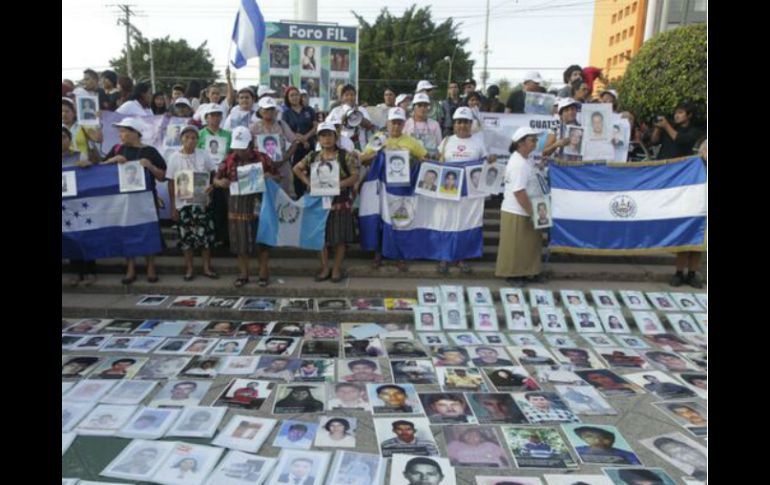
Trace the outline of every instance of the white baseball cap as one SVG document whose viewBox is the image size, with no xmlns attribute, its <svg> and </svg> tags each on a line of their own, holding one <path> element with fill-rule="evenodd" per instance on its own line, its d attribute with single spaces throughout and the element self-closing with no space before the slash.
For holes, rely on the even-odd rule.
<svg viewBox="0 0 770 485">
<path fill-rule="evenodd" d="M 277 108 L 277 104 L 274 98 L 267 96 L 260 99 L 259 98 L 258 105 L 259 109 L 275 109 Z"/>
<path fill-rule="evenodd" d="M 248 128 L 242 126 L 238 126 L 233 130 L 232 134 L 231 149 L 244 149 L 248 148 L 249 144 L 252 140 L 252 135 Z"/>
<path fill-rule="evenodd" d="M 199 134 L 199 131 L 197 127 L 193 125 L 187 125 L 183 127 L 181 131 L 180 136 L 184 135 L 186 131 L 192 131 L 196 133 L 197 134 Z"/>
<path fill-rule="evenodd" d="M 543 80 L 540 75 L 537 71 L 530 71 L 526 73 L 524 77 L 523 82 L 532 81 L 538 84 L 542 84 Z"/>
<path fill-rule="evenodd" d="M 563 98 L 558 102 L 557 109 L 557 113 L 559 113 L 564 109 L 570 106 L 579 106 L 581 103 L 570 97 L 566 97 L 568 98 Z"/>
<path fill-rule="evenodd" d="M 423 103 L 430 104 L 430 100 L 429 96 L 425 93 L 421 92 L 418 92 L 414 97 L 411 104 L 415 105 L 419 103 Z"/>
<path fill-rule="evenodd" d="M 121 127 L 130 129 L 138 132 L 141 137 L 142 130 L 146 128 L 143 122 L 136 118 L 132 117 L 128 117 L 116 123 L 113 123 L 113 126 L 120 128 Z"/>
<path fill-rule="evenodd" d="M 606 92 L 607 93 L 611 94 L 614 98 L 616 100 L 618 99 L 618 95 L 616 90 L 612 89 L 605 89 L 599 93 L 599 97 L 603 96 Z"/>
<path fill-rule="evenodd" d="M 204 113 L 204 117 L 210 114 L 215 113 L 219 113 L 224 115 L 224 109 L 219 105 L 215 104 L 211 104 L 208 108 Z"/>
<path fill-rule="evenodd" d="M 187 98 L 183 97 L 179 97 L 174 101 L 174 105 L 181 105 L 179 104 L 185 105 L 191 108 L 192 108 L 192 104 L 191 103 Z"/>
<path fill-rule="evenodd" d="M 276 91 L 265 85 L 259 85 L 257 95 L 258 97 L 262 97 L 263 95 L 270 94 L 276 94 Z"/>
<path fill-rule="evenodd" d="M 388 115 L 388 121 L 397 120 L 406 121 L 406 114 L 402 108 L 398 107 L 394 107 L 389 110 Z"/>
<path fill-rule="evenodd" d="M 455 111 L 453 115 L 453 120 L 463 119 L 473 121 L 473 114 L 470 108 L 462 106 L 464 107 L 458 107 Z"/>
<path fill-rule="evenodd" d="M 517 129 L 512 138 L 512 141 L 517 142 L 528 136 L 537 136 L 541 133 L 527 126 L 524 126 Z"/>
<path fill-rule="evenodd" d="M 324 131 L 332 131 L 336 133 L 336 127 L 334 123 L 328 121 L 324 121 L 324 122 L 319 124 L 316 133 L 319 134 Z"/>
<path fill-rule="evenodd" d="M 418 93 L 425 90 L 429 90 L 437 87 L 430 82 L 426 80 L 422 80 L 418 82 L 417 87 L 415 92 Z"/>
<path fill-rule="evenodd" d="M 396 98 L 395 102 L 397 106 L 398 105 L 400 104 L 411 97 L 411 95 L 407 94 L 399 94 Z"/>
<path fill-rule="evenodd" d="M 305 89 L 300 89 L 299 91 L 301 95 L 307 95 L 308 93 L 309 92 Z"/>
</svg>

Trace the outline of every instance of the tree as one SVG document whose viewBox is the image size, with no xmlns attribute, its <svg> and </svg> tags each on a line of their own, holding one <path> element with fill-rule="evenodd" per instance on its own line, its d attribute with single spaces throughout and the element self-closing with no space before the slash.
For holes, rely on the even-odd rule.
<svg viewBox="0 0 770 485">
<path fill-rule="evenodd" d="M 197 81 L 203 88 L 211 84 L 220 76 L 214 69 L 213 59 L 205 42 L 196 48 L 189 46 L 186 40 L 171 40 L 167 37 L 152 40 L 156 84 L 156 90 L 169 93 L 173 85 L 178 83 L 186 86 L 192 81 Z M 149 40 L 134 32 L 131 53 L 132 69 L 135 80 L 150 81 L 150 62 L 144 60 L 144 54 L 149 55 Z M 120 57 L 109 61 L 112 68 L 120 73 L 127 73 L 126 53 L 124 48 Z"/>
<path fill-rule="evenodd" d="M 398 93 L 413 93 L 418 81 L 425 79 L 438 86 L 435 95 L 439 100 L 446 96 L 446 84 L 449 73 L 449 63 L 446 58 L 452 59 L 452 80 L 461 80 L 472 76 L 473 61 L 469 60 L 469 53 L 462 48 L 469 39 L 458 39 L 458 27 L 451 18 L 438 25 L 431 18 L 430 7 L 417 9 L 413 4 L 400 18 L 393 15 L 384 7 L 372 25 L 353 11 L 359 22 L 360 50 L 359 100 L 371 102 L 380 102 L 384 89 L 389 86 Z"/>
<path fill-rule="evenodd" d="M 639 121 L 647 121 L 657 115 L 666 115 L 670 116 L 677 104 L 683 101 L 693 102 L 697 108 L 694 117 L 695 123 L 704 123 L 707 94 L 707 30 L 705 24 L 693 24 L 662 33 L 645 43 L 637 54 L 631 61 L 626 72 L 617 85 L 619 97 L 620 108 L 634 113 Z"/>
</svg>

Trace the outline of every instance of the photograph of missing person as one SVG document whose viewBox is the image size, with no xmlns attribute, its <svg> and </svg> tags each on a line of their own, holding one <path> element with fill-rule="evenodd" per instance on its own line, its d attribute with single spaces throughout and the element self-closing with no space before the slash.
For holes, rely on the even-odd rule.
<svg viewBox="0 0 770 485">
<path fill-rule="evenodd" d="M 702 333 L 699 326 L 690 314 L 678 313 L 668 313 L 664 316 L 668 319 L 669 323 L 678 335 L 684 336 Z"/>
<path fill-rule="evenodd" d="M 499 346 L 480 345 L 467 347 L 467 351 L 471 357 L 472 362 L 478 367 L 488 367 L 492 366 L 496 367 L 516 365 L 516 362 L 510 359 L 505 347 Z"/>
<path fill-rule="evenodd" d="M 385 340 L 385 348 L 387 353 L 390 358 L 427 358 L 428 356 L 427 352 L 422 348 L 418 342 L 411 340 Z"/>
<path fill-rule="evenodd" d="M 379 455 L 360 453 L 342 450 L 337 452 L 334 462 L 329 472 L 329 477 L 326 485 L 370 485 L 378 483 L 384 475 L 384 468 L 388 463 Z"/>
<path fill-rule="evenodd" d="M 594 335 L 590 334 L 588 335 L 584 335 L 583 338 L 588 344 L 595 348 L 606 348 L 615 346 L 614 342 L 611 340 L 611 336 L 603 334 L 598 334 Z"/>
<path fill-rule="evenodd" d="M 468 350 L 461 346 L 443 346 L 433 349 L 434 355 L 434 363 L 437 367 L 444 366 L 468 366 L 470 362 L 470 357 L 468 353 Z"/>
<path fill-rule="evenodd" d="M 630 329 L 624 317 L 621 309 L 617 308 L 618 309 L 599 309 L 598 314 L 604 328 L 607 333 L 631 333 Z"/>
<path fill-rule="evenodd" d="M 502 193 L 502 186 L 505 176 L 505 170 L 500 165 L 496 164 L 484 163 L 482 166 L 482 172 L 480 178 L 480 184 L 479 191 L 489 195 L 496 195 Z"/>
<path fill-rule="evenodd" d="M 240 305 L 239 310 L 251 310 L 274 311 L 278 311 L 279 300 L 275 298 L 255 297 L 245 297 Z"/>
<path fill-rule="evenodd" d="M 496 310 L 494 306 L 474 306 L 471 308 L 473 317 L 474 330 L 481 331 L 495 331 L 499 330 Z M 506 315 L 506 319 L 508 319 L 510 315 Z M 529 328 L 531 328 L 531 322 L 529 322 Z"/>
<path fill-rule="evenodd" d="M 537 345 L 536 346 L 516 347 L 509 347 L 513 356 L 521 365 L 540 366 L 549 366 L 556 365 L 557 362 L 551 353 L 544 347 Z"/>
<path fill-rule="evenodd" d="M 424 384 L 437 384 L 437 380 L 431 360 L 391 360 L 392 375 L 395 382 L 398 383 Z"/>
<path fill-rule="evenodd" d="M 480 424 L 527 424 L 528 422 L 522 411 L 518 406 L 510 393 L 467 393 L 466 396 L 471 407 Z"/>
<path fill-rule="evenodd" d="M 223 137 L 213 136 L 209 135 L 206 139 L 206 145 L 204 148 L 205 152 L 217 163 L 220 163 L 226 155 L 227 151 L 227 139 Z"/>
<path fill-rule="evenodd" d="M 346 382 L 341 382 L 337 383 L 328 383 L 326 392 L 329 397 L 327 404 L 327 410 L 346 409 L 360 409 L 369 411 L 371 407 L 369 403 L 367 391 L 365 385 L 360 383 Z"/>
<path fill-rule="evenodd" d="M 273 413 L 280 414 L 317 413 L 324 411 L 325 395 L 325 388 L 323 384 L 282 384 L 278 386 Z"/>
<path fill-rule="evenodd" d="M 494 301 L 492 297 L 490 289 L 487 287 L 474 287 L 468 286 L 466 290 L 468 296 L 468 300 L 472 306 L 494 306 Z"/>
<path fill-rule="evenodd" d="M 631 310 L 652 310 L 643 292 L 639 291 L 622 290 L 620 292 L 621 298 L 626 306 Z"/>
<path fill-rule="evenodd" d="M 410 185 L 410 175 L 409 150 L 389 150 L 385 149 L 385 168 L 386 184 L 391 185 Z"/>
<path fill-rule="evenodd" d="M 348 299 L 332 298 L 320 298 L 316 300 L 319 311 L 346 311 L 351 309 Z"/>
<path fill-rule="evenodd" d="M 221 357 L 196 356 L 180 373 L 179 376 L 183 378 L 207 378 L 214 379 L 218 374 L 218 370 L 217 370 L 221 363 Z"/>
<path fill-rule="evenodd" d="M 412 384 L 367 384 L 367 389 L 368 399 L 371 404 L 372 411 L 374 415 L 392 414 L 423 414 L 422 408 L 416 390 Z"/>
<path fill-rule="evenodd" d="M 405 418 L 374 418 L 374 424 L 381 455 L 385 458 L 389 458 L 396 454 L 407 454 L 421 456 L 439 456 L 438 448 L 430 428 L 429 419 L 422 417 L 409 417 Z"/>
<path fill-rule="evenodd" d="M 467 190 L 468 198 L 483 198 L 490 194 L 488 194 L 482 190 L 482 178 L 483 164 L 478 164 L 476 165 L 467 165 L 465 168 L 465 175 L 467 182 Z"/>
<path fill-rule="evenodd" d="M 697 437 L 706 437 L 708 432 L 708 426 L 707 409 L 697 401 L 670 401 L 668 402 L 656 402 L 652 404 L 665 414 L 677 424 L 683 427 L 692 434 Z"/>
<path fill-rule="evenodd" d="M 613 114 L 612 109 L 612 105 L 608 103 L 590 104 L 590 109 L 583 109 L 579 115 L 582 116 L 581 125 L 586 127 L 583 138 L 582 148 L 583 160 L 612 160 L 615 154 L 615 150 L 612 144 L 612 118 Z"/>
<path fill-rule="evenodd" d="M 74 430 L 78 435 L 99 436 L 109 436 L 113 435 L 127 423 L 137 410 L 137 406 L 124 406 L 118 405 L 98 404 L 78 423 Z"/>
<path fill-rule="evenodd" d="M 191 361 L 192 357 L 178 356 L 155 356 L 150 358 L 134 377 L 138 379 L 168 379 L 174 377 Z"/>
<path fill-rule="evenodd" d="M 516 466 L 520 468 L 560 469 L 571 468 L 577 468 L 577 464 L 572 457 L 566 444 L 556 428 L 544 427 L 501 426 L 503 436 L 513 456 Z"/>
<path fill-rule="evenodd" d="M 616 309 L 620 310 L 621 307 L 616 298 L 613 291 L 609 290 L 591 290 L 592 299 L 597 309 Z"/>
<path fill-rule="evenodd" d="M 107 404 L 134 405 L 140 404 L 156 387 L 158 381 L 128 380 L 123 380 L 116 384 L 107 395 L 102 398 L 101 402 Z"/>
<path fill-rule="evenodd" d="M 496 434 L 494 427 L 488 426 L 474 426 L 450 425 L 443 428 L 444 435 L 447 445 L 447 455 L 452 465 L 456 467 L 495 468 L 511 468 L 511 462 Z"/>
<path fill-rule="evenodd" d="M 303 341 L 300 353 L 302 358 L 335 358 L 339 357 L 339 342 L 336 340 L 306 340 Z"/>
<path fill-rule="evenodd" d="M 239 355 L 244 349 L 248 342 L 248 338 L 225 338 L 219 340 L 215 346 L 211 351 L 211 355 L 232 356 Z"/>
<path fill-rule="evenodd" d="M 570 365 L 552 365 L 539 367 L 536 372 L 538 382 L 544 383 L 563 384 L 582 386 L 587 386 L 586 382 L 574 372 L 574 366 Z"/>
<path fill-rule="evenodd" d="M 560 296 L 562 303 L 565 307 L 588 307 L 587 300 L 583 291 L 579 290 L 571 290 L 565 289 L 560 291 Z"/>
<path fill-rule="evenodd" d="M 270 359 L 285 359 L 288 361 L 291 359 L 278 357 L 261 357 L 263 358 L 252 356 L 226 356 L 223 360 L 219 370 L 219 374 L 230 375 L 249 375 L 254 373 L 257 369 L 257 365 L 265 361 L 264 365 L 267 367 Z"/>
<path fill-rule="evenodd" d="M 349 71 L 350 67 L 350 56 L 349 49 L 339 48 L 330 48 L 330 71 L 345 72 Z"/>
<path fill-rule="evenodd" d="M 562 428 L 568 440 L 575 450 L 583 464 L 617 465 L 643 465 L 628 443 L 623 437 L 615 426 L 608 425 L 564 424 Z"/>
<path fill-rule="evenodd" d="M 678 375 L 679 377 L 686 386 L 697 393 L 702 399 L 708 399 L 708 388 L 707 373 L 689 373 L 685 372 Z"/>
<path fill-rule="evenodd" d="M 219 424 L 226 414 L 227 409 L 223 407 L 205 407 L 194 406 L 184 408 L 170 430 L 166 434 L 166 436 L 182 437 L 213 438 Z"/>
<path fill-rule="evenodd" d="M 632 311 L 634 321 L 642 334 L 647 335 L 651 335 L 663 333 L 666 331 L 663 325 L 654 311 Z"/>
<path fill-rule="evenodd" d="M 62 197 L 72 197 L 77 196 L 77 182 L 76 171 L 69 170 L 62 172 Z"/>
<path fill-rule="evenodd" d="M 441 311 L 442 327 L 446 330 L 452 330 L 467 329 L 468 325 L 464 306 L 454 303 L 456 304 L 444 304 L 440 307 Z"/>
<path fill-rule="evenodd" d="M 489 388 L 485 382 L 480 369 L 455 367 L 439 367 L 437 370 L 439 382 L 442 390 L 447 391 L 480 392 L 488 392 Z"/>
<path fill-rule="evenodd" d="M 113 461 L 107 465 L 100 475 L 107 477 L 139 481 L 151 481 L 151 478 L 167 456 L 171 453 L 175 445 L 173 442 L 159 441 L 151 441 L 138 439 L 130 442 Z"/>
<path fill-rule="evenodd" d="M 332 456 L 331 452 L 297 450 L 283 449 L 280 454 L 277 465 L 275 467 L 273 473 L 266 485 L 321 485 L 326 474 Z"/>
<path fill-rule="evenodd" d="M 214 402 L 213 406 L 220 406 L 243 409 L 258 410 L 266 399 L 271 394 L 274 384 L 270 382 L 244 378 L 235 378 L 230 383 L 222 392 Z"/>
<path fill-rule="evenodd" d="M 83 378 L 99 364 L 103 359 L 99 357 L 75 355 L 68 356 L 62 356 L 62 367 L 61 374 L 62 378 Z"/>
<path fill-rule="evenodd" d="M 580 420 L 570 409 L 556 392 L 542 391 L 532 391 L 534 392 L 512 393 L 517 404 L 531 424 L 547 424 L 570 423 L 580 422 Z"/>
<path fill-rule="evenodd" d="M 682 311 L 693 312 L 705 312 L 706 310 L 700 304 L 697 299 L 695 294 L 691 293 L 679 292 L 671 292 L 669 294 L 679 306 Z"/>
<path fill-rule="evenodd" d="M 386 310 L 391 311 L 411 311 L 412 307 L 418 303 L 416 299 L 412 298 L 385 298 L 384 301 Z"/>
<path fill-rule="evenodd" d="M 665 312 L 670 311 L 680 311 L 680 309 L 674 300 L 670 297 L 668 293 L 658 292 L 647 292 L 646 294 L 648 298 L 652 303 L 656 310 Z"/>
<path fill-rule="evenodd" d="M 449 392 L 437 393 L 432 392 L 428 393 L 420 393 L 419 398 L 430 422 L 435 425 L 454 424 L 476 424 L 477 421 L 473 413 L 462 392 Z"/>
<path fill-rule="evenodd" d="M 539 340 L 534 334 L 528 333 L 524 333 L 520 334 L 509 334 L 509 338 L 511 342 L 514 346 L 542 346 L 542 344 Z M 508 346 L 509 350 L 512 348 Z"/>
<path fill-rule="evenodd" d="M 529 331 L 533 330 L 532 320 L 529 309 L 526 305 L 508 305 L 504 306 L 506 321 L 506 327 L 508 330 L 519 331 Z"/>
<path fill-rule="evenodd" d="M 365 358 L 340 360 L 338 362 L 338 380 L 341 382 L 381 383 L 386 382 L 386 379 L 381 370 L 380 364 L 377 359 Z"/>
<path fill-rule="evenodd" d="M 565 160 L 572 161 L 578 161 L 582 159 L 582 142 L 584 135 L 584 127 L 573 125 L 566 125 L 566 135 L 569 140 L 569 144 L 563 148 L 562 154 L 564 155 Z"/>
<path fill-rule="evenodd" d="M 277 423 L 275 419 L 241 415 L 234 415 L 211 443 L 213 445 L 234 449 L 251 453 L 256 453 L 270 434 Z"/>
<path fill-rule="evenodd" d="M 86 414 L 90 412 L 94 405 L 95 401 L 81 402 L 75 402 L 67 400 L 62 400 L 61 405 L 62 433 L 68 432 L 78 424 Z"/>
<path fill-rule="evenodd" d="M 175 199 L 182 201 L 192 201 L 194 194 L 194 174 L 193 170 L 180 170 L 174 175 Z"/>
<path fill-rule="evenodd" d="M 154 397 L 149 405 L 155 407 L 178 407 L 197 406 L 205 395 L 212 383 L 207 381 L 183 380 L 174 380 L 167 383 Z"/>
<path fill-rule="evenodd" d="M 312 163 L 310 169 L 310 193 L 314 196 L 336 196 L 340 194 L 340 170 L 339 163 L 335 160 L 329 161 L 317 161 Z"/>
<path fill-rule="evenodd" d="M 311 448 L 315 436 L 318 429 L 318 424 L 312 423 L 289 420 L 284 420 L 273 443 L 274 447 L 282 448 L 301 449 L 307 450 Z"/>
<path fill-rule="evenodd" d="M 116 319 L 111 322 L 101 330 L 101 332 L 111 334 L 127 334 L 132 332 L 144 322 L 144 320 L 138 319 Z"/>
<path fill-rule="evenodd" d="M 669 372 L 699 371 L 696 367 L 679 355 L 671 352 L 659 351 L 656 350 L 644 352 L 644 356 L 652 365 L 661 370 Z"/>
<path fill-rule="evenodd" d="M 96 379 L 132 379 L 140 369 L 149 359 L 145 357 L 122 357 L 118 358 L 108 358 L 98 367 L 91 373 L 90 377 Z"/>
<path fill-rule="evenodd" d="M 662 468 L 629 468 L 601 468 L 610 480 L 610 485 L 643 485 L 647 484 L 660 485 L 676 485 L 676 483 Z M 685 485 L 690 485 L 690 482 L 684 479 Z M 701 481 L 696 485 L 702 485 Z"/>
<path fill-rule="evenodd" d="M 519 288 L 502 288 L 499 290 L 501 302 L 504 306 L 513 305 L 526 305 L 526 300 L 523 293 L 523 290 Z"/>
<path fill-rule="evenodd" d="M 628 349 L 612 347 L 598 349 L 597 352 L 604 362 L 611 368 L 620 368 L 645 369 L 649 367 L 647 361 L 636 352 Z"/>
<path fill-rule="evenodd" d="M 270 69 L 290 69 L 290 60 L 289 45 L 271 43 L 269 46 L 270 62 Z"/>
<path fill-rule="evenodd" d="M 437 164 L 427 162 L 420 164 L 420 169 L 418 175 L 418 181 L 414 192 L 417 194 L 429 197 L 438 198 L 439 176 L 441 170 L 441 166 Z"/>
<path fill-rule="evenodd" d="M 618 415 L 617 411 L 592 387 L 581 382 L 577 385 L 555 385 L 554 387 L 563 400 L 575 414 L 584 415 Z"/>
<path fill-rule="evenodd" d="M 435 305 L 427 306 L 419 305 L 413 308 L 415 329 L 419 331 L 433 331 L 441 329 L 441 323 L 439 313 L 439 307 Z"/>
<path fill-rule="evenodd" d="M 202 485 L 204 480 L 214 468 L 224 450 L 220 448 L 201 445 L 194 445 L 187 443 L 176 443 L 174 448 L 155 474 L 152 479 L 158 483 L 173 485 Z"/>
<path fill-rule="evenodd" d="M 616 335 L 615 338 L 621 346 L 628 348 L 635 349 L 647 349 L 651 347 L 643 340 L 640 337 L 624 335 Z"/>
<path fill-rule="evenodd" d="M 696 397 L 696 392 L 683 385 L 665 373 L 660 371 L 649 371 L 629 374 L 625 374 L 623 377 L 640 387 L 664 400 L 677 399 L 687 399 Z"/>
<path fill-rule="evenodd" d="M 575 373 L 581 377 L 586 382 L 598 390 L 604 397 L 625 396 L 633 396 L 644 392 L 640 388 L 614 372 L 606 369 L 596 369 L 594 370 L 576 370 Z"/>
<path fill-rule="evenodd" d="M 97 126 L 100 125 L 98 113 L 99 100 L 98 96 L 79 94 L 76 98 L 77 119 L 78 123 L 84 126 Z"/>
<path fill-rule="evenodd" d="M 283 158 L 282 148 L 283 142 L 281 135 L 269 134 L 261 134 L 256 136 L 256 142 L 258 150 L 259 151 L 265 154 L 274 162 L 280 162 Z"/>
<path fill-rule="evenodd" d="M 314 446 L 319 447 L 346 448 L 356 448 L 356 438 L 357 418 L 336 416 L 327 417 L 321 417 L 315 439 Z"/>
<path fill-rule="evenodd" d="M 339 339 L 341 335 L 341 331 L 339 325 L 334 322 L 315 322 L 311 323 L 309 322 L 304 325 L 304 335 L 306 339 Z"/>
<path fill-rule="evenodd" d="M 352 310 L 365 311 L 385 311 L 384 299 L 380 298 L 357 298 L 350 301 Z"/>
<path fill-rule="evenodd" d="M 118 165 L 119 183 L 119 189 L 121 193 L 130 192 L 142 191 L 146 190 L 145 170 L 139 161 L 130 161 Z"/>
<path fill-rule="evenodd" d="M 706 481 L 708 477 L 708 452 L 706 448 L 699 443 L 678 432 L 661 435 L 647 439 L 639 440 L 641 444 L 672 465 L 681 470 L 689 476 L 697 480 Z"/>
<path fill-rule="evenodd" d="M 418 301 L 421 306 L 436 306 L 440 304 L 439 299 L 439 288 L 435 287 L 419 286 L 421 287 L 417 287 Z"/>
<path fill-rule="evenodd" d="M 268 478 L 270 473 L 278 460 L 275 458 L 268 458 L 245 453 L 238 451 L 232 450 L 228 452 L 208 479 L 207 485 L 260 485 Z"/>
<path fill-rule="evenodd" d="M 418 456 L 412 456 L 405 454 L 394 454 L 392 459 L 390 485 L 456 485 L 455 471 L 446 458 Z"/>
<path fill-rule="evenodd" d="M 586 307 L 582 308 L 569 308 L 570 317 L 577 332 L 582 333 L 603 333 L 604 331 L 602 326 L 600 325 L 598 317 L 595 310 L 591 307 Z"/>
<path fill-rule="evenodd" d="M 551 206 L 550 197 L 543 196 L 545 197 L 533 197 L 531 200 L 532 207 L 535 209 L 532 218 L 534 229 L 543 229 L 552 227 Z"/>
<path fill-rule="evenodd" d="M 113 320 L 107 319 L 86 318 L 78 321 L 63 329 L 64 332 L 79 334 L 101 332 L 103 328 L 110 324 Z"/>
<path fill-rule="evenodd" d="M 363 357 L 380 357 L 386 355 L 381 339 L 377 338 L 363 338 L 365 339 L 345 340 L 343 344 L 343 350 L 344 356 L 348 358 Z"/>
<path fill-rule="evenodd" d="M 253 163 L 237 167 L 237 175 L 238 179 L 237 183 L 238 191 L 238 195 L 248 195 L 257 193 L 261 193 L 265 191 L 265 180 L 263 167 L 261 163 Z"/>
<path fill-rule="evenodd" d="M 570 336 L 564 335 L 556 334 L 558 335 L 544 335 L 547 342 L 550 346 L 557 347 L 577 347 L 578 345 Z M 546 315 L 547 318 L 550 314 Z"/>
<path fill-rule="evenodd" d="M 552 349 L 557 358 L 561 363 L 573 365 L 576 369 L 602 369 L 605 367 L 591 350 L 577 347 L 561 347 L 563 348 Z"/>
<path fill-rule="evenodd" d="M 262 354 L 286 356 L 292 355 L 297 345 L 301 339 L 297 337 L 271 337 L 261 338 L 254 349 L 253 354 Z"/>
<path fill-rule="evenodd" d="M 555 333 L 559 333 L 568 332 L 568 328 L 563 310 L 557 307 L 543 306 L 538 306 L 537 309 L 540 322 L 540 326 L 543 332 L 548 333 L 554 332 Z"/>
<path fill-rule="evenodd" d="M 529 289 L 530 302 L 530 306 L 535 307 L 541 305 L 552 306 L 556 306 L 554 297 L 553 292 L 549 290 L 537 289 Z"/>
<path fill-rule="evenodd" d="M 417 336 L 421 343 L 427 346 L 433 347 L 449 345 L 449 342 L 447 338 L 443 333 L 435 332 L 419 332 Z"/>
<path fill-rule="evenodd" d="M 304 358 L 300 360 L 299 365 L 294 374 L 294 381 L 299 382 L 334 382 L 334 359 L 314 359 Z"/>
<path fill-rule="evenodd" d="M 139 408 L 130 420 L 118 431 L 117 436 L 128 438 L 157 439 L 161 438 L 167 432 L 178 416 L 180 411 L 177 409 L 163 409 L 143 407 Z"/>
<path fill-rule="evenodd" d="M 529 374 L 524 367 L 518 366 L 508 366 L 506 367 L 486 367 L 482 369 L 490 383 L 500 392 L 523 391 L 533 391 L 541 389 L 537 383 Z"/>
<path fill-rule="evenodd" d="M 158 306 L 164 303 L 168 298 L 168 296 L 162 295 L 142 295 L 135 305 L 142 306 Z"/>
</svg>

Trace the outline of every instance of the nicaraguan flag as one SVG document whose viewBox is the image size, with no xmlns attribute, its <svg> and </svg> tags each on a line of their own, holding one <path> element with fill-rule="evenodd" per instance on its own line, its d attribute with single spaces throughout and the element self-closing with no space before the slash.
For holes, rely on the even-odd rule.
<svg viewBox="0 0 770 485">
<path fill-rule="evenodd" d="M 700 156 L 687 159 L 646 163 L 611 164 L 607 165 L 551 164 L 550 171 L 553 226 L 551 230 L 551 247 L 554 251 L 599 254 L 642 254 L 650 252 L 704 250 L 707 203 L 706 169 Z"/>
<path fill-rule="evenodd" d="M 371 251 L 380 250 L 385 258 L 410 260 L 419 259 L 454 261 L 477 258 L 483 256 L 483 224 L 484 198 L 467 199 L 467 183 L 463 183 L 460 201 L 437 200 L 414 194 L 419 171 L 419 164 L 411 166 L 411 185 L 407 187 L 386 186 L 384 169 L 385 161 L 382 151 L 374 160 L 360 191 L 359 224 L 362 249 Z M 481 160 L 468 162 L 447 164 L 453 167 L 463 167 L 482 164 Z"/>
<path fill-rule="evenodd" d="M 267 179 L 262 201 L 257 237 L 258 242 L 272 247 L 285 246 L 316 250 L 320 250 L 324 247 L 326 222 L 330 210 L 323 208 L 323 198 L 306 195 L 296 201 L 292 200 L 273 180 Z"/>
<path fill-rule="evenodd" d="M 266 25 L 262 14 L 255 0 L 241 0 L 238 12 L 236 18 L 232 37 L 232 41 L 236 44 L 231 62 L 236 68 L 240 68 L 246 65 L 248 59 L 259 56 L 261 52 L 266 33 Z"/>
<path fill-rule="evenodd" d="M 62 257 L 70 259 L 95 259 L 113 257 L 130 257 L 155 254 L 161 251 L 161 234 L 153 194 L 149 189 L 141 192 L 119 193 L 118 168 L 116 163 L 85 168 L 63 168 L 62 172 L 71 170 L 76 172 L 78 196 L 62 198 Z"/>
</svg>

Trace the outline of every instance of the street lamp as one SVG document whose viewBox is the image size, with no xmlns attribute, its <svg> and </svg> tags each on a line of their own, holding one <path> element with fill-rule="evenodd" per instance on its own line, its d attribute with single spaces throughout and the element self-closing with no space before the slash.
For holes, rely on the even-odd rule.
<svg viewBox="0 0 770 485">
<path fill-rule="evenodd" d="M 456 51 L 460 44 L 456 44 L 451 57 L 449 56 L 445 56 L 444 60 L 448 62 L 449 62 L 448 78 L 447 85 L 447 98 L 449 95 L 449 85 L 451 84 L 452 74 L 452 69 L 454 57 L 456 53 Z"/>
<path fill-rule="evenodd" d="M 148 43 L 149 45 L 149 55 L 144 53 L 143 59 L 145 62 L 150 61 L 150 66 L 151 88 L 153 93 L 157 92 L 156 91 L 155 79 L 154 64 L 153 47 L 152 45 L 153 43 L 151 38 Z"/>
</svg>

